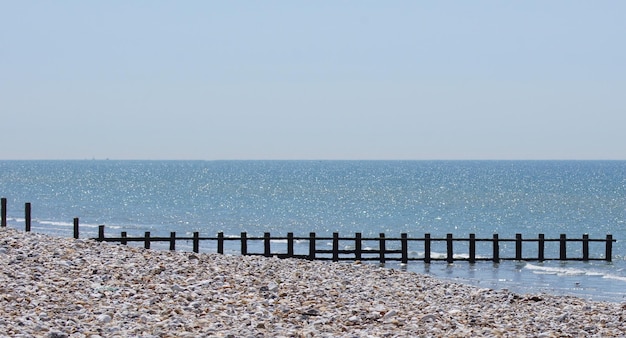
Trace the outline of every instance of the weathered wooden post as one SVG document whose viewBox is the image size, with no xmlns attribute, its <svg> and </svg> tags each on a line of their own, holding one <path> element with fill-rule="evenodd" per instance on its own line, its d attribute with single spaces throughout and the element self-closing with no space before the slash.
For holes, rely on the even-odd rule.
<svg viewBox="0 0 626 338">
<path fill-rule="evenodd" d="M 611 234 L 607 234 L 606 238 L 605 255 L 605 260 L 609 262 L 613 261 L 612 260 L 612 250 L 613 238 Z"/>
<path fill-rule="evenodd" d="M 193 232 L 193 238 L 192 242 L 193 250 L 194 253 L 199 253 L 199 232 Z"/>
<path fill-rule="evenodd" d="M 358 232 L 356 233 L 355 234 L 355 260 L 361 260 L 362 256 L 362 233 Z"/>
<path fill-rule="evenodd" d="M 30 232 L 31 230 L 31 203 L 27 202 L 26 204 L 25 202 L 25 230 L 26 232 Z"/>
<path fill-rule="evenodd" d="M 150 249 L 151 244 L 150 233 L 151 232 L 145 232 L 144 243 L 144 248 L 146 249 Z"/>
<path fill-rule="evenodd" d="M 431 235 L 428 233 L 427 232 L 424 236 L 424 261 L 426 263 L 430 263 L 431 261 Z"/>
<path fill-rule="evenodd" d="M 315 232 L 310 232 L 309 237 L 309 254 L 308 259 L 311 260 L 315 260 L 316 250 L 316 236 Z"/>
<path fill-rule="evenodd" d="M 104 237 L 105 237 L 104 233 L 105 229 L 105 225 L 99 225 L 98 228 L 98 241 L 100 242 L 104 241 Z"/>
<path fill-rule="evenodd" d="M 338 232 L 334 232 L 333 235 L 333 246 L 332 261 L 335 262 L 339 261 L 339 234 Z"/>
<path fill-rule="evenodd" d="M 384 233 L 380 233 L 379 236 L 379 261 L 382 265 L 383 264 L 386 262 L 385 256 L 386 248 L 386 242 L 385 235 Z"/>
<path fill-rule="evenodd" d="M 121 232 L 121 239 L 120 243 L 123 245 L 127 245 L 127 239 L 126 241 L 127 236 L 127 232 L 126 231 L 122 231 L 124 232 Z"/>
<path fill-rule="evenodd" d="M 265 232 L 264 235 L 264 256 L 267 257 L 271 257 L 271 235 L 269 232 Z"/>
<path fill-rule="evenodd" d="M 175 251 L 176 236 L 176 232 L 170 232 L 169 250 L 171 251 Z"/>
<path fill-rule="evenodd" d="M 545 259 L 545 235 L 543 234 L 539 234 L 538 243 L 538 261 L 544 261 Z"/>
<path fill-rule="evenodd" d="M 474 232 L 469 235 L 469 262 L 470 264 L 474 264 L 476 260 L 476 240 Z"/>
<path fill-rule="evenodd" d="M 447 261 L 449 264 L 454 262 L 453 253 L 453 234 L 449 233 L 446 235 L 447 249 Z"/>
<path fill-rule="evenodd" d="M 0 223 L 1 227 L 6 227 L 7 225 L 7 198 L 2 198 L 0 199 L 1 209 L 0 211 L 1 215 L 1 219 Z"/>
<path fill-rule="evenodd" d="M 497 234 L 493 234 L 493 255 L 492 259 L 494 263 L 499 263 L 500 260 L 499 255 L 499 235 Z"/>
<path fill-rule="evenodd" d="M 79 217 L 78 219 L 77 217 L 73 219 L 73 238 L 75 239 L 79 239 Z"/>
<path fill-rule="evenodd" d="M 582 248 L 583 256 L 583 261 L 588 261 L 589 259 L 589 235 L 587 234 L 583 234 Z"/>
<path fill-rule="evenodd" d="M 287 237 L 287 256 L 288 258 L 292 258 L 294 255 L 294 233 L 292 232 L 288 232 Z"/>
<path fill-rule="evenodd" d="M 567 258 L 567 252 L 566 254 L 567 248 L 567 243 L 566 234 L 561 234 L 560 237 L 560 260 L 566 260 Z"/>
<path fill-rule="evenodd" d="M 405 233 L 401 233 L 401 263 L 403 264 L 407 264 L 408 262 L 408 235 Z"/>
<path fill-rule="evenodd" d="M 219 254 L 223 254 L 224 252 L 224 233 L 222 232 L 218 232 L 217 237 L 217 251 Z"/>
<path fill-rule="evenodd" d="M 521 261 L 522 259 L 522 234 L 518 233 L 516 235 L 516 258 L 514 258 L 518 261 Z"/>
<path fill-rule="evenodd" d="M 241 232 L 240 236 L 241 242 L 241 254 L 242 256 L 246 256 L 247 254 L 247 233 L 245 232 Z"/>
</svg>

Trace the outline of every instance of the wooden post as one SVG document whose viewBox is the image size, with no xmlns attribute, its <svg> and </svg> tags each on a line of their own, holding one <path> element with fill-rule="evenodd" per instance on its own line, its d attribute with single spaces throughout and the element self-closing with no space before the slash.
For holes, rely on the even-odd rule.
<svg viewBox="0 0 626 338">
<path fill-rule="evenodd" d="M 453 235 L 450 233 L 449 232 L 446 236 L 447 246 L 447 261 L 449 264 L 454 262 L 453 253 Z"/>
<path fill-rule="evenodd" d="M 560 237 L 560 260 L 566 260 L 567 258 L 566 250 L 567 246 L 566 234 L 561 234 Z"/>
<path fill-rule="evenodd" d="M 386 261 L 385 257 L 386 247 L 385 233 L 380 233 L 379 236 L 379 262 L 384 264 Z"/>
<path fill-rule="evenodd" d="M 476 240 L 474 232 L 469 235 L 469 262 L 470 264 L 474 264 L 476 260 Z"/>
<path fill-rule="evenodd" d="M 245 232 L 241 232 L 240 238 L 241 240 L 241 254 L 242 256 L 246 256 L 247 254 L 247 233 Z"/>
<path fill-rule="evenodd" d="M 311 260 L 315 260 L 316 250 L 316 238 L 315 240 L 316 235 L 315 232 L 310 232 L 309 237 L 309 255 L 308 259 Z"/>
<path fill-rule="evenodd" d="M 518 261 L 521 261 L 522 259 L 522 234 L 518 233 L 516 235 L 516 258 L 514 258 Z"/>
<path fill-rule="evenodd" d="M 424 245 L 425 249 L 424 254 L 424 262 L 426 263 L 430 263 L 431 261 L 431 235 L 428 233 L 426 233 L 424 237 Z"/>
<path fill-rule="evenodd" d="M 31 203 L 25 203 L 25 230 L 26 232 L 30 232 L 31 230 Z"/>
<path fill-rule="evenodd" d="M 150 232 L 145 232 L 144 243 L 144 248 L 146 249 L 150 249 L 151 244 L 150 237 Z"/>
<path fill-rule="evenodd" d="M 500 259 L 499 258 L 499 238 L 498 234 L 493 234 L 493 255 L 492 259 L 494 263 L 499 263 Z"/>
<path fill-rule="evenodd" d="M 222 232 L 218 232 L 217 236 L 218 240 L 217 245 L 217 253 L 222 254 L 224 253 L 224 233 Z"/>
<path fill-rule="evenodd" d="M 539 234 L 538 247 L 538 260 L 541 262 L 545 260 L 545 235 L 543 234 Z"/>
<path fill-rule="evenodd" d="M 121 244 L 123 245 L 127 245 L 127 239 L 126 241 L 127 233 L 128 232 L 124 231 L 122 232 L 121 233 Z"/>
<path fill-rule="evenodd" d="M 288 237 L 287 242 L 287 256 L 288 258 L 292 258 L 294 255 L 294 236 L 293 232 L 288 232 L 287 237 Z"/>
<path fill-rule="evenodd" d="M 561 261 L 567 260 L 567 235 L 562 233 L 559 239 L 560 245 L 559 260 L 563 260 Z"/>
<path fill-rule="evenodd" d="M 170 243 L 169 250 L 171 251 L 175 251 L 176 236 L 176 232 L 170 232 Z"/>
<path fill-rule="evenodd" d="M 73 235 L 74 239 L 79 239 L 79 217 L 78 219 L 77 217 L 73 219 Z"/>
<path fill-rule="evenodd" d="M 613 261 L 612 260 L 612 248 L 613 238 L 611 234 L 607 234 L 606 238 L 605 255 L 605 260 L 609 262 Z"/>
<path fill-rule="evenodd" d="M 192 243 L 193 249 L 192 249 L 194 253 L 199 253 L 199 232 L 193 232 L 193 239 Z M 219 241 L 218 242 L 219 244 Z"/>
<path fill-rule="evenodd" d="M 0 201 L 1 207 L 1 211 L 0 209 L 1 217 L 0 226 L 2 227 L 6 227 L 7 225 L 7 198 L 1 198 L 1 203 Z"/>
<path fill-rule="evenodd" d="M 271 235 L 269 232 L 265 232 L 264 235 L 264 256 L 267 257 L 271 257 Z"/>
<path fill-rule="evenodd" d="M 355 234 L 355 260 L 361 260 L 362 256 L 362 233 L 358 232 L 356 233 Z"/>
<path fill-rule="evenodd" d="M 99 225 L 98 230 L 98 241 L 102 242 L 104 240 L 105 234 L 104 236 L 105 225 Z"/>
<path fill-rule="evenodd" d="M 332 261 L 335 262 L 339 261 L 339 233 L 335 232 L 333 234 L 333 246 Z"/>
<path fill-rule="evenodd" d="M 401 233 L 401 252 L 402 250 L 401 257 L 401 263 L 403 264 L 407 264 L 408 262 L 408 237 L 406 233 Z"/>
<path fill-rule="evenodd" d="M 583 261 L 588 261 L 589 259 L 589 235 L 587 234 L 583 234 L 582 248 L 583 256 Z"/>
</svg>

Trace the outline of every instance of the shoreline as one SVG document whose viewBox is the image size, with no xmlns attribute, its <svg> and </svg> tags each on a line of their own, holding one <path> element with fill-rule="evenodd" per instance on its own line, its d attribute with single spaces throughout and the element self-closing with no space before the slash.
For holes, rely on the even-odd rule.
<svg viewBox="0 0 626 338">
<path fill-rule="evenodd" d="M 77 240 L 4 228 L 0 232 L 0 264 L 3 270 L 0 276 L 0 305 L 4 310 L 0 320 L 0 334 L 8 336 L 81 337 L 154 337 L 169 336 L 192 337 L 264 336 L 285 337 L 398 336 L 594 336 L 625 336 L 626 304 L 591 301 L 576 297 L 541 294 L 522 295 L 504 290 L 495 290 L 441 280 L 421 274 L 368 265 L 243 256 L 151 250 L 81 239 Z"/>
</svg>

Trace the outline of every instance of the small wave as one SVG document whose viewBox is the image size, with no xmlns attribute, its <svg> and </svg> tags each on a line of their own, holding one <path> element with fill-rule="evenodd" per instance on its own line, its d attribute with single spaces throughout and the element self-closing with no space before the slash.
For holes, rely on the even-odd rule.
<svg viewBox="0 0 626 338">
<path fill-rule="evenodd" d="M 621 281 L 623 282 L 626 282 L 626 276 L 621 276 L 610 274 L 606 274 L 602 276 L 602 278 Z"/>
<path fill-rule="evenodd" d="M 73 223 L 64 222 L 52 221 L 38 221 L 39 224 L 45 225 L 62 226 L 73 226 Z"/>
<path fill-rule="evenodd" d="M 36 222 L 42 225 L 47 225 L 64 227 L 68 227 L 73 226 L 73 223 L 67 222 L 55 221 L 39 220 Z M 97 228 L 102 224 L 100 224 L 79 223 L 79 227 L 84 228 Z M 107 230 L 108 229 L 121 229 L 122 227 L 123 226 L 110 225 L 106 225 Z"/>
<path fill-rule="evenodd" d="M 533 273 L 538 274 L 547 274 L 561 276 L 600 276 L 604 278 L 608 278 L 608 274 L 596 271 L 591 271 L 573 268 L 561 267 L 550 267 L 540 266 L 532 264 L 526 264 L 525 267 L 527 269 L 532 270 Z M 626 281 L 626 277 L 612 275 L 610 276 L 614 276 L 614 279 L 622 279 Z"/>
</svg>

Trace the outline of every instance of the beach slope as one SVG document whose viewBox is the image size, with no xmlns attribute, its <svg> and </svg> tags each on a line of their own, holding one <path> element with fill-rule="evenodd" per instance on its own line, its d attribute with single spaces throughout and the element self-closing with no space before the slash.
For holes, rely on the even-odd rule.
<svg viewBox="0 0 626 338">
<path fill-rule="evenodd" d="M 574 297 L 516 294 L 441 281 L 427 276 L 369 265 L 328 263 L 302 260 L 159 251 L 91 241 L 55 237 L 3 228 L 0 236 L 0 336 L 21 337 L 266 337 L 315 337 L 522 336 L 556 337 L 569 336 L 626 336 L 626 305 L 615 303 L 593 302 Z"/>
</svg>

